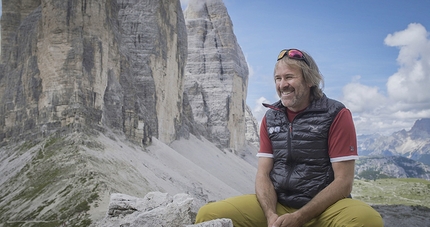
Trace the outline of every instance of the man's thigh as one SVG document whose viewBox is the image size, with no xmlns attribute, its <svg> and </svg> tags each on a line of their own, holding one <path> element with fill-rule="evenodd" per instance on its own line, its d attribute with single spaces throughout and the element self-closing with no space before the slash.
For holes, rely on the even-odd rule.
<svg viewBox="0 0 430 227">
<path fill-rule="evenodd" d="M 245 195 L 233 197 L 223 200 L 209 203 L 201 207 L 198 212 L 196 219 L 196 223 L 199 223 L 216 219 L 224 218 L 228 218 L 232 220 L 235 227 L 267 227 L 267 222 L 263 211 L 260 206 L 255 194 L 251 194 L 249 195 Z"/>
<path fill-rule="evenodd" d="M 325 210 L 321 215 L 307 223 L 305 226 L 308 227 L 334 227 L 338 226 L 347 227 L 363 226 L 378 227 L 383 227 L 383 221 L 381 215 L 369 205 L 361 201 L 353 199 L 348 198 L 340 200 Z"/>
</svg>

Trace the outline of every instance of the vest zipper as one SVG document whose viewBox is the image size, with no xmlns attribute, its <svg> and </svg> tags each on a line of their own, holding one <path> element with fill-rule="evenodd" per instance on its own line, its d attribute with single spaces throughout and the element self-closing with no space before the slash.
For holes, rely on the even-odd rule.
<svg viewBox="0 0 430 227">
<path fill-rule="evenodd" d="M 287 144 L 288 146 L 287 167 L 288 166 L 290 169 L 291 170 L 286 172 L 288 172 L 287 179 L 288 185 L 289 185 L 291 174 L 292 176 L 293 164 L 295 162 L 292 162 L 292 131 L 293 129 L 292 124 L 290 121 L 288 124 L 289 129 L 288 138 L 289 136 Z"/>
</svg>

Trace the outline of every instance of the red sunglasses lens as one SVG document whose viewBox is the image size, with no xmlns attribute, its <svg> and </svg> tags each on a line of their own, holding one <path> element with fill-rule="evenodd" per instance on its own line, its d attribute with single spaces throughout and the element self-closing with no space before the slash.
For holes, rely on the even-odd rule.
<svg viewBox="0 0 430 227">
<path fill-rule="evenodd" d="M 289 50 L 288 52 L 288 56 L 289 58 L 298 59 L 303 59 L 303 53 L 298 50 Z"/>
<path fill-rule="evenodd" d="M 282 50 L 279 54 L 277 59 L 278 61 L 284 57 L 285 56 L 292 59 L 303 60 L 309 67 L 309 63 L 304 55 L 300 50 L 296 49 L 290 49 L 286 50 Z"/>
</svg>

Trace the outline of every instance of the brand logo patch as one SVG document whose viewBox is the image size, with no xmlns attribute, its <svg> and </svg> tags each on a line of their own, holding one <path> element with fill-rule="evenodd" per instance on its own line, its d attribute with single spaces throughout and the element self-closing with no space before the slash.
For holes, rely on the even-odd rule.
<svg viewBox="0 0 430 227">
<path fill-rule="evenodd" d="M 278 133 L 280 132 L 280 126 L 275 126 L 277 127 L 270 127 L 269 130 L 269 134 L 271 134 L 275 132 Z"/>
<path fill-rule="evenodd" d="M 308 126 L 310 127 L 310 132 L 315 132 L 315 133 L 319 132 L 318 127 L 313 125 Z"/>
</svg>

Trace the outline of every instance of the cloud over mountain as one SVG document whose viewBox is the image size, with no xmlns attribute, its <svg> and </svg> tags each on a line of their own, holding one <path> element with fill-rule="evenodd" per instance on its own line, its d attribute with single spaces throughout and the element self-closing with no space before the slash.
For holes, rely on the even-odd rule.
<svg viewBox="0 0 430 227">
<path fill-rule="evenodd" d="M 351 109 L 354 114 L 354 120 L 356 124 L 357 131 L 364 133 L 389 133 L 400 128 L 409 128 L 416 119 L 430 117 L 430 89 L 427 88 L 430 83 L 430 46 L 429 33 L 423 25 L 416 23 L 412 23 L 404 30 L 387 35 L 384 41 L 386 45 L 399 48 L 399 54 L 397 60 L 399 67 L 396 73 L 389 77 L 386 84 L 386 93 L 377 87 L 365 85 L 360 83 L 359 79 L 347 84 L 343 89 L 343 94 L 342 101 Z"/>
</svg>

